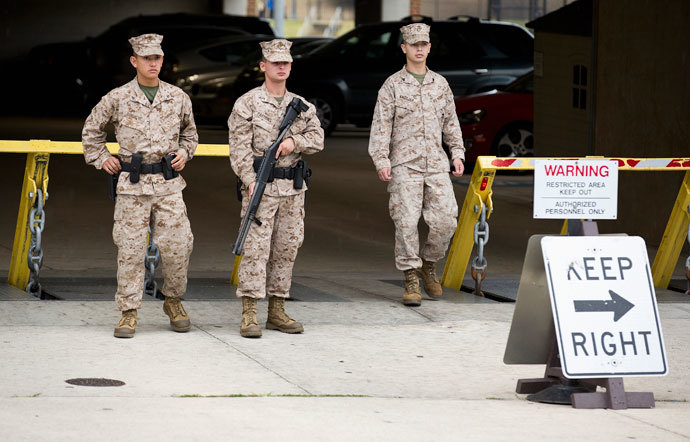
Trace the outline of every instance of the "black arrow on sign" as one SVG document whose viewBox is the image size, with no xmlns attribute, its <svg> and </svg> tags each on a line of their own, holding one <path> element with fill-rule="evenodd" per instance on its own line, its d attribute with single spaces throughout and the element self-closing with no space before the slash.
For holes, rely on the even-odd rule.
<svg viewBox="0 0 690 442">
<path fill-rule="evenodd" d="M 574 301 L 575 312 L 614 312 L 614 322 L 618 321 L 621 318 L 631 309 L 635 306 L 634 305 L 610 289 L 609 293 L 611 297 L 610 301 L 591 300 L 585 301 Z"/>
</svg>

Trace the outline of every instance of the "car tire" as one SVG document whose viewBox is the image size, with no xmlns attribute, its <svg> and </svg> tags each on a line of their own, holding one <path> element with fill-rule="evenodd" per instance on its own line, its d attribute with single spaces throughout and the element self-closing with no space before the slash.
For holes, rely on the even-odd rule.
<svg viewBox="0 0 690 442">
<path fill-rule="evenodd" d="M 500 157 L 534 157 L 533 132 L 533 124 L 529 122 L 518 122 L 506 126 L 498 131 L 492 146 L 491 154 Z"/>
<path fill-rule="evenodd" d="M 315 106 L 317 116 L 319 119 L 325 135 L 327 136 L 331 134 L 337 125 L 337 120 L 339 109 L 336 104 L 336 102 L 330 95 L 315 95 L 306 99 Z"/>
</svg>

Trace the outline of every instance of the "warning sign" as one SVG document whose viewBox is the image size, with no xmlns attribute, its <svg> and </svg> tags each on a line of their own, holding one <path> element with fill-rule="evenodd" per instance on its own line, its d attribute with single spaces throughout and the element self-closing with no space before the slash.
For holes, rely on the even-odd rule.
<svg viewBox="0 0 690 442">
<path fill-rule="evenodd" d="M 618 168 L 617 162 L 609 160 L 543 160 L 537 159 L 535 163 L 534 176 L 534 199 L 533 218 L 548 219 L 617 219 L 617 210 Z"/>
<path fill-rule="evenodd" d="M 644 240 L 639 237 L 620 237 L 584 236 L 580 237 L 544 237 L 541 241 L 554 321 L 564 375 L 569 378 L 587 378 L 629 376 L 654 376 L 667 374 L 667 365 L 654 288 Z"/>
</svg>

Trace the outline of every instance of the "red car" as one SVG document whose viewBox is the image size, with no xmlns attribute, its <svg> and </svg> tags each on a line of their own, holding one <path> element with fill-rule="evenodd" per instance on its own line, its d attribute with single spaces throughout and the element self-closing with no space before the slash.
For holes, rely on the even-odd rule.
<svg viewBox="0 0 690 442">
<path fill-rule="evenodd" d="M 531 72 L 520 77 L 500 91 L 494 90 L 455 99 L 456 110 L 461 126 L 466 149 L 466 162 L 474 162 L 478 156 L 491 155 L 506 157 L 515 156 L 534 156 L 533 141 L 533 73 Z"/>
</svg>

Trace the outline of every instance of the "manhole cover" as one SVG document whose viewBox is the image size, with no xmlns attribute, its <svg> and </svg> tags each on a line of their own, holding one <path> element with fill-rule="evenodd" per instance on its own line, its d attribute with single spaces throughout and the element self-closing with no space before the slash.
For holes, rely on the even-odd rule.
<svg viewBox="0 0 690 442">
<path fill-rule="evenodd" d="M 125 382 L 119 380 L 100 378 L 76 378 L 72 379 L 69 379 L 64 382 L 74 385 L 82 386 L 103 387 L 114 387 L 121 386 L 125 385 Z"/>
</svg>

